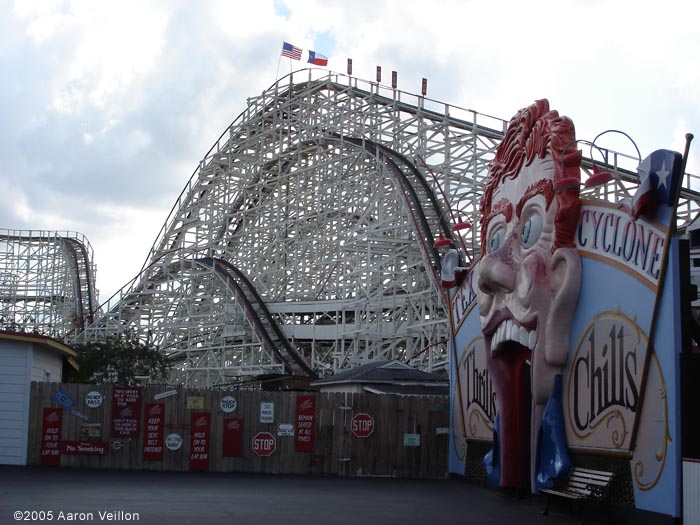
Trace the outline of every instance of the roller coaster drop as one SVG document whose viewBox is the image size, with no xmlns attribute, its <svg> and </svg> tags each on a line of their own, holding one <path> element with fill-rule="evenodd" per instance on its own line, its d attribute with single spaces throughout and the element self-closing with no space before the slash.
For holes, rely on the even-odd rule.
<svg viewBox="0 0 700 525">
<path fill-rule="evenodd" d="M 0 230 L 0 329 L 8 329 L 25 332 L 36 332 L 60 339 L 71 339 L 84 330 L 86 326 L 94 322 L 94 314 L 98 307 L 92 246 L 81 233 L 64 231 Z"/>
<path fill-rule="evenodd" d="M 188 386 L 209 387 L 234 383 L 254 376 L 271 373 L 318 376 L 374 360 L 399 358 L 425 370 L 436 370 L 448 363 L 448 297 L 439 285 L 440 260 L 436 245 L 456 245 L 464 255 L 464 266 L 479 255 L 478 206 L 487 167 L 507 125 L 505 121 L 343 75 L 313 69 L 294 72 L 248 102 L 248 107 L 223 133 L 198 166 L 168 216 L 140 273 L 95 313 L 94 323 L 83 313 L 75 326 L 84 327 L 82 339 L 126 331 L 152 341 L 170 356 L 175 366 L 173 381 Z M 636 158 L 595 147 L 604 158 L 595 165 L 604 165 L 614 173 L 614 180 L 593 190 L 617 203 L 636 187 Z M 686 188 L 679 209 L 679 223 L 690 222 L 698 208 L 700 195 Z M 584 171 L 592 172 L 594 160 L 584 159 Z M 1 292 L 0 307 L 12 304 Z"/>
</svg>

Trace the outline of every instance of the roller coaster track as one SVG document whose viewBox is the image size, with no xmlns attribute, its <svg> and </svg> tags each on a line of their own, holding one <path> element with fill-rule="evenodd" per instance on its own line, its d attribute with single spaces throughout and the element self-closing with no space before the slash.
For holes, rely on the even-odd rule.
<svg viewBox="0 0 700 525">
<path fill-rule="evenodd" d="M 0 288 L 0 309 L 5 327 L 41 333 L 61 338 L 66 338 L 82 331 L 86 325 L 94 322 L 94 314 L 98 305 L 95 284 L 95 271 L 92 261 L 92 249 L 83 235 L 75 232 L 27 231 L 0 230 L 0 244 L 4 249 L 0 251 L 0 274 L 2 281 Z"/>
<path fill-rule="evenodd" d="M 503 120 L 354 78 L 318 70 L 302 70 L 279 80 L 260 95 L 249 99 L 247 107 L 222 134 L 202 159 L 169 213 L 138 275 L 102 307 L 103 315 L 86 329 L 84 337 L 106 332 L 128 331 L 150 336 L 179 363 L 177 381 L 190 386 L 211 386 L 266 372 L 306 374 L 327 373 L 372 360 L 399 358 L 431 371 L 447 363 L 447 299 L 439 284 L 440 258 L 433 244 L 439 239 L 460 247 L 467 262 L 480 254 L 479 202 L 488 167 L 508 122 Z M 637 186 L 635 157 L 596 147 L 603 159 L 584 158 L 583 179 L 594 167 L 608 167 L 616 177 L 606 186 L 582 189 L 583 196 L 594 193 L 615 203 L 628 196 Z M 678 214 L 680 224 L 691 222 L 699 207 L 698 185 L 687 175 Z M 455 221 L 475 226 L 455 234 L 451 227 Z"/>
<path fill-rule="evenodd" d="M 279 359 L 285 366 L 289 373 L 296 375 L 306 375 L 310 377 L 317 377 L 316 373 L 309 366 L 283 333 L 264 302 L 251 283 L 242 272 L 226 261 L 212 258 L 195 259 L 196 263 L 209 267 L 223 275 L 257 328 L 259 336 L 265 341 L 269 349 L 276 354 Z M 295 362 L 296 367 L 291 365 L 286 357 L 280 352 L 280 348 Z"/>
<path fill-rule="evenodd" d="M 94 313 L 97 306 L 96 301 L 96 292 L 94 282 L 94 277 L 90 271 L 91 265 L 90 258 L 88 252 L 84 243 L 74 238 L 66 237 L 61 239 L 64 248 L 67 256 L 71 259 L 71 263 L 69 267 L 73 270 L 73 280 L 75 284 L 74 288 L 76 292 L 77 300 L 77 304 L 81 306 L 78 310 L 78 314 L 80 322 L 76 328 L 79 332 L 84 330 L 86 322 L 91 324 L 94 320 Z"/>
<path fill-rule="evenodd" d="M 343 140 L 368 154 L 385 166 L 388 172 L 393 178 L 398 192 L 411 217 L 415 230 L 419 233 L 417 240 L 426 259 L 426 266 L 432 271 L 435 282 L 439 272 L 440 260 L 439 255 L 433 245 L 434 235 L 429 224 L 439 225 L 440 234 L 450 238 L 452 233 L 436 197 L 420 172 L 400 154 L 366 140 L 330 136 L 320 141 L 327 145 L 336 144 Z M 213 258 L 198 258 L 193 261 L 198 264 L 212 269 L 223 276 L 236 298 L 251 320 L 259 337 L 284 366 L 287 372 L 315 377 L 316 373 L 291 344 L 253 285 L 240 270 L 226 260 Z M 163 280 L 163 273 L 158 278 L 154 276 L 150 278 L 151 287 L 155 282 Z M 297 366 L 291 366 L 285 355 L 292 358 Z M 130 303 L 140 292 L 134 291 L 131 295 Z M 205 188 L 200 195 L 207 193 Z"/>
<path fill-rule="evenodd" d="M 449 223 L 433 189 L 414 164 L 401 154 L 368 140 L 345 137 L 346 141 L 356 144 L 385 162 L 396 179 L 397 191 L 404 201 L 408 209 L 417 236 L 417 240 L 426 260 L 426 267 L 432 271 L 433 283 L 438 283 L 441 266 L 440 256 L 435 246 L 435 235 L 430 225 L 437 225 L 436 229 L 440 236 L 447 239 L 451 242 L 450 247 L 455 247 L 455 239 Z M 438 287 L 446 308 L 449 300 L 442 290 Z"/>
</svg>

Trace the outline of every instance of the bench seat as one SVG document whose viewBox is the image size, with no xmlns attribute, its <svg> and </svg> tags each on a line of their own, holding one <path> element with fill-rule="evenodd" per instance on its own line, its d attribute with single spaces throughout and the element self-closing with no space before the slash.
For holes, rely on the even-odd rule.
<svg viewBox="0 0 700 525">
<path fill-rule="evenodd" d="M 546 506 L 542 514 L 548 514 L 550 505 L 550 496 L 562 497 L 573 501 L 607 503 L 609 490 L 609 486 L 613 476 L 612 472 L 591 469 L 580 467 L 573 467 L 566 479 L 556 482 L 553 487 L 540 490 L 547 495 L 547 501 Z M 578 523 L 583 524 L 585 520 L 585 517 Z"/>
</svg>

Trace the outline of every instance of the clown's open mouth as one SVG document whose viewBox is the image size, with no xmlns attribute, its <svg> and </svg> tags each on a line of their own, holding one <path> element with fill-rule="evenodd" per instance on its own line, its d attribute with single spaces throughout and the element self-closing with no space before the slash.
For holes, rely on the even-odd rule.
<svg viewBox="0 0 700 525">
<path fill-rule="evenodd" d="M 534 323 L 530 324 L 518 322 L 513 317 L 509 309 L 505 308 L 495 312 L 483 330 L 487 343 L 488 349 L 492 355 L 496 355 L 504 351 L 515 343 L 531 353 L 534 349 L 537 341 L 538 333 L 537 327 Z"/>
<path fill-rule="evenodd" d="M 493 380 L 496 384 L 499 397 L 500 429 L 500 486 L 526 486 L 529 482 L 530 429 L 530 407 L 531 403 L 530 384 L 530 364 L 538 333 L 536 326 L 524 326 L 512 318 L 509 310 L 505 309 L 493 316 L 484 331 Z"/>
<path fill-rule="evenodd" d="M 509 319 L 500 323 L 500 324 L 492 334 L 491 341 L 491 350 L 492 354 L 496 354 L 501 351 L 506 344 L 510 342 L 517 343 L 531 351 L 534 349 L 537 338 L 537 329 L 529 329 L 523 326 L 519 326 L 515 321 Z"/>
</svg>

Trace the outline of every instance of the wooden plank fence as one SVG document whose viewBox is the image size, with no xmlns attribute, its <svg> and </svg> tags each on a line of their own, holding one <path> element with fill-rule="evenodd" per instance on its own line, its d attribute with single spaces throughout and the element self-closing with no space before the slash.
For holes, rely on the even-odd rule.
<svg viewBox="0 0 700 525">
<path fill-rule="evenodd" d="M 366 475 L 423 478 L 439 478 L 447 476 L 449 411 L 448 396 L 424 397 L 334 393 L 200 390 L 165 387 L 138 387 L 140 400 L 113 414 L 113 395 L 115 388 L 123 393 L 123 387 L 33 382 L 31 389 L 28 446 L 28 465 L 47 464 L 48 447 L 60 451 L 60 457 L 54 456 L 54 463 L 64 467 L 182 471 L 198 468 L 211 471 L 362 476 Z M 296 451 L 297 399 L 300 395 L 313 398 L 313 442 L 309 452 Z M 262 432 L 272 434 L 275 439 L 275 451 L 267 456 L 255 453 L 254 437 Z M 374 422 L 368 437 L 358 437 L 353 431 L 353 419 L 358 414 L 368 414 Z M 134 436 L 121 436 L 122 427 L 113 428 L 113 416 L 119 420 L 125 413 Z M 55 438 L 44 419 L 53 412 L 54 419 L 60 411 L 60 434 Z M 261 403 L 273 403 L 273 423 L 261 422 Z M 161 403 L 162 414 L 152 418 L 146 413 L 146 404 Z M 226 413 L 220 402 L 227 396 L 234 397 L 236 409 Z M 95 391 L 103 400 L 99 407 L 91 408 L 86 397 Z M 206 423 L 207 416 L 210 421 L 209 434 L 192 429 L 192 424 Z M 153 446 L 147 450 L 160 452 L 161 459 L 148 459 L 144 453 L 144 444 Z M 239 419 L 240 430 L 226 431 L 233 419 Z M 231 448 L 236 449 L 236 440 L 240 440 L 240 456 L 231 457 Z M 60 440 L 60 445 L 46 445 L 51 439 Z M 367 424 L 357 434 L 369 433 Z M 162 418 L 162 431 L 158 432 L 158 418 Z M 181 446 L 176 448 L 177 440 L 173 435 L 181 437 Z M 103 446 L 104 455 L 94 455 Z"/>
</svg>

